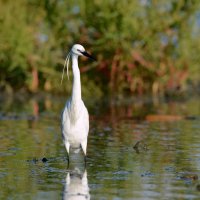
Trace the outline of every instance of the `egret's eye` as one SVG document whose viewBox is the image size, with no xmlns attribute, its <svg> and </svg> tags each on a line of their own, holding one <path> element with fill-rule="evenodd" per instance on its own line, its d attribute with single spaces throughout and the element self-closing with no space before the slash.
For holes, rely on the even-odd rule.
<svg viewBox="0 0 200 200">
<path fill-rule="evenodd" d="M 78 52 L 81 52 L 81 50 L 77 49 Z"/>
</svg>

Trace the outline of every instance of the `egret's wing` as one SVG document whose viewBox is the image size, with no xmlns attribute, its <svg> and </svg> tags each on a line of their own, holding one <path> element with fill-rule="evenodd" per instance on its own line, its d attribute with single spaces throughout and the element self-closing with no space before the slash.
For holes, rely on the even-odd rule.
<svg viewBox="0 0 200 200">
<path fill-rule="evenodd" d="M 65 136 L 64 131 L 64 129 L 68 129 L 66 128 L 68 127 L 70 122 L 69 116 L 69 112 L 68 105 L 69 107 L 69 102 L 67 102 L 65 107 L 61 114 L 61 127 L 63 138 Z"/>
<path fill-rule="evenodd" d="M 87 109 L 84 104 L 83 102 L 84 110 L 84 127 L 87 133 L 89 132 L 89 115 Z"/>
</svg>

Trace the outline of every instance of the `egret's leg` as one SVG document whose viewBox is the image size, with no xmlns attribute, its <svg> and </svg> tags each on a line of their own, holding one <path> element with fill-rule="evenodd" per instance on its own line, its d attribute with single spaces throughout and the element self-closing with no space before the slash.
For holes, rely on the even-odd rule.
<svg viewBox="0 0 200 200">
<path fill-rule="evenodd" d="M 85 156 L 86 156 L 87 150 L 87 141 L 85 141 L 81 143 L 81 146 Z"/>
<path fill-rule="evenodd" d="M 86 160 L 87 146 L 87 140 L 81 143 L 81 145 L 82 149 L 84 153 L 84 157 L 85 155 L 84 159 L 86 164 Z"/>
<path fill-rule="evenodd" d="M 70 145 L 68 141 L 65 141 L 65 146 L 67 151 L 68 159 L 68 164 L 69 162 L 69 153 Z"/>
</svg>

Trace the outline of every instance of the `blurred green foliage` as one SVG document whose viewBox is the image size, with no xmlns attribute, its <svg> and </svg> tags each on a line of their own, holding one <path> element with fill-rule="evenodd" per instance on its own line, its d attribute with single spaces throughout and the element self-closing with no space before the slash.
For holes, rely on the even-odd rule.
<svg viewBox="0 0 200 200">
<path fill-rule="evenodd" d="M 85 60 L 81 65 L 83 92 L 89 95 L 100 95 L 104 92 L 108 92 L 121 94 L 125 92 L 142 94 L 146 92 L 152 92 L 156 94 L 184 89 L 190 84 L 195 85 L 199 84 L 200 42 L 199 32 L 200 26 L 200 2 L 195 0 L 126 0 L 122 1 L 112 0 L 96 0 L 92 1 L 88 0 L 45 0 L 41 1 L 37 0 L 20 0 L 16 1 L 8 0 L 0 0 L 0 24 L 1 28 L 0 33 L 0 90 L 13 91 L 13 89 L 23 89 L 34 92 L 42 90 L 61 93 L 70 90 L 70 85 L 66 79 L 65 85 L 60 86 L 60 79 L 64 60 L 71 46 L 75 43 L 80 43 L 98 58 L 98 62 L 94 63 Z"/>
</svg>

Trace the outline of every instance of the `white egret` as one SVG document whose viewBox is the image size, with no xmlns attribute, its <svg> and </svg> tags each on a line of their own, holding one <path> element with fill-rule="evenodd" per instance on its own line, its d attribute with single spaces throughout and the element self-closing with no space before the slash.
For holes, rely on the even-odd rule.
<svg viewBox="0 0 200 200">
<path fill-rule="evenodd" d="M 72 88 L 72 92 L 71 96 L 68 101 L 67 101 L 61 116 L 61 124 L 63 140 L 67 151 L 68 157 L 68 164 L 69 162 L 69 153 L 70 147 L 77 149 L 78 149 L 82 148 L 85 158 L 86 162 L 87 141 L 89 129 L 89 115 L 87 109 L 84 104 L 81 97 L 81 88 L 80 71 L 78 65 L 78 56 L 85 56 L 95 60 L 91 55 L 86 52 L 83 46 L 79 44 L 74 44 L 66 59 L 63 71 L 63 73 L 66 65 L 67 63 L 67 76 L 68 74 L 68 67 L 70 56 L 72 59 L 73 83 Z M 62 78 L 63 80 L 63 76 L 62 74 Z"/>
</svg>

